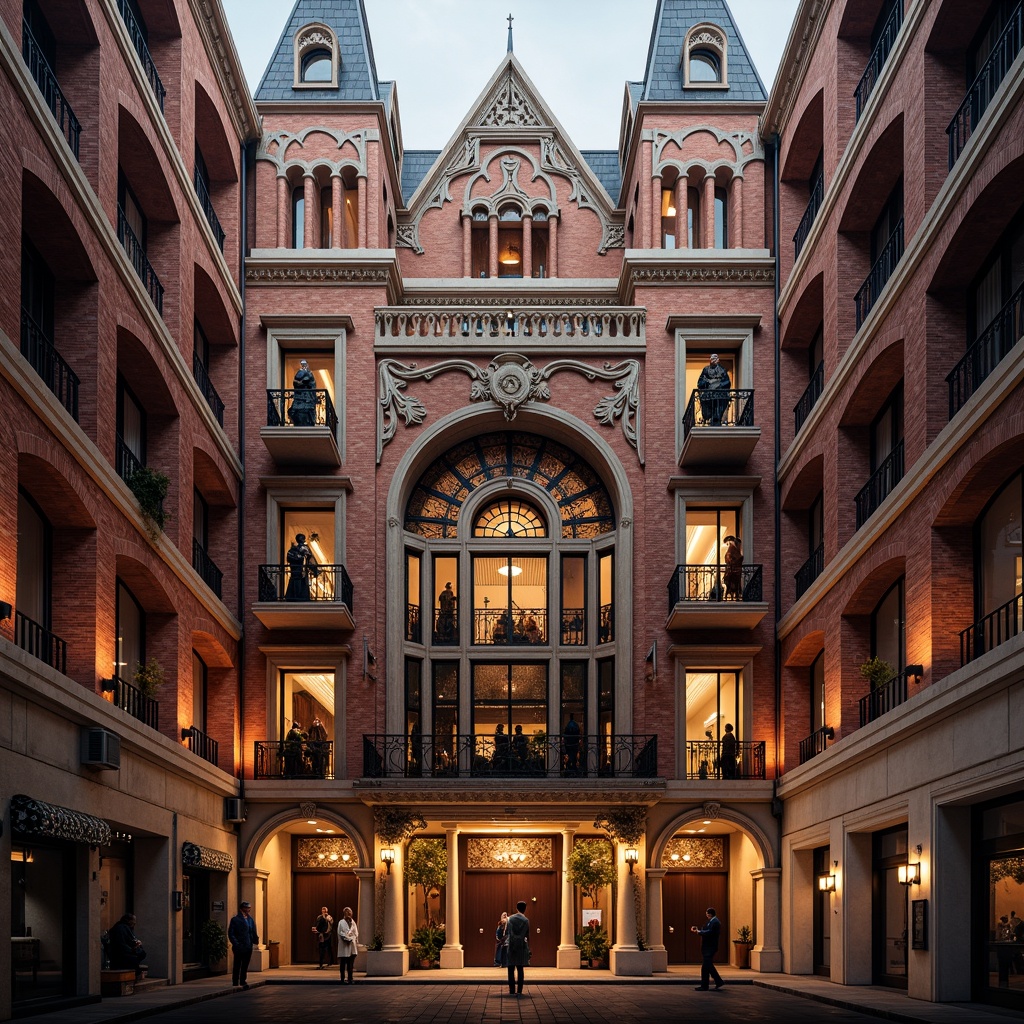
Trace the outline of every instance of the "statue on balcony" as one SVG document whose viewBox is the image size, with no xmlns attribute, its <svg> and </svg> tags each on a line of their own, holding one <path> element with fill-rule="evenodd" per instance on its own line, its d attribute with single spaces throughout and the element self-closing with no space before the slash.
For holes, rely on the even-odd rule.
<svg viewBox="0 0 1024 1024">
<path fill-rule="evenodd" d="M 731 383 L 728 372 L 720 363 L 718 353 L 711 353 L 709 357 L 709 365 L 703 369 L 698 379 L 697 386 L 702 418 L 705 425 L 720 426 L 729 402 L 728 393 L 731 387 Z"/>
<path fill-rule="evenodd" d="M 737 537 L 730 535 L 724 538 L 726 549 L 724 556 L 725 568 L 723 574 L 723 580 L 725 587 L 725 600 L 742 600 L 742 571 L 743 557 L 741 543 Z"/>
<path fill-rule="evenodd" d="M 449 580 L 438 597 L 439 612 L 437 622 L 437 628 L 438 642 L 451 642 L 455 639 L 456 621 L 456 596 L 453 591 L 452 584 Z"/>
<path fill-rule="evenodd" d="M 289 418 L 294 426 L 313 426 L 315 422 L 316 401 L 315 378 L 308 366 L 307 360 L 301 358 L 299 368 L 293 379 L 293 398 L 289 413 Z"/>
<path fill-rule="evenodd" d="M 311 599 L 309 578 L 318 576 L 319 570 L 312 552 L 306 543 L 306 535 L 300 532 L 286 554 L 289 571 L 289 580 L 285 594 L 285 601 L 307 601 Z"/>
</svg>

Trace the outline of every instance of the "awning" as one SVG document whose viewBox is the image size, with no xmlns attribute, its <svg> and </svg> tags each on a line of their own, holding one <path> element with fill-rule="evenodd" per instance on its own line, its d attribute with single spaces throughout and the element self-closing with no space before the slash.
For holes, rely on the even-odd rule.
<svg viewBox="0 0 1024 1024">
<path fill-rule="evenodd" d="M 12 829 L 26 835 L 39 836 L 95 845 L 109 845 L 112 840 L 112 830 L 105 820 L 89 814 L 36 800 L 24 795 L 13 795 L 10 805 Z"/>
<path fill-rule="evenodd" d="M 233 860 L 230 854 L 188 842 L 184 842 L 182 848 L 182 862 L 184 867 L 197 867 L 209 870 L 224 872 L 230 872 L 233 867 Z"/>
</svg>

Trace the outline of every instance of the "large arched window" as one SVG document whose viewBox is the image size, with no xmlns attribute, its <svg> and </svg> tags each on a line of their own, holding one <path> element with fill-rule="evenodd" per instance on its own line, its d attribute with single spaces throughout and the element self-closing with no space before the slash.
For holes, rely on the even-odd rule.
<svg viewBox="0 0 1024 1024">
<path fill-rule="evenodd" d="M 338 85 L 338 74 L 341 61 L 337 37 L 329 27 L 323 24 L 310 24 L 299 29 L 294 38 L 294 68 L 293 89 L 336 89 Z"/>
<path fill-rule="evenodd" d="M 1024 489 L 1024 472 L 1018 471 L 1003 487 L 985 510 L 978 524 L 976 565 L 977 611 L 976 619 L 979 620 L 1016 601 L 1016 611 L 1008 611 L 1005 617 L 1008 622 L 1019 623 L 1022 591 L 1022 493 Z"/>
</svg>

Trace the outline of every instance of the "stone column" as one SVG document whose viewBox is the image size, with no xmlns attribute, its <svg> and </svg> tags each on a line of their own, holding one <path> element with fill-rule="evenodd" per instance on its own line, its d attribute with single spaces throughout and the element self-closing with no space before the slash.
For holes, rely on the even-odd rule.
<svg viewBox="0 0 1024 1024">
<path fill-rule="evenodd" d="M 353 869 L 353 873 L 358 880 L 358 900 L 356 921 L 360 928 L 360 940 L 354 970 L 362 971 L 366 970 L 366 948 L 372 942 L 375 925 L 375 896 L 374 892 L 375 870 L 371 867 Z"/>
<path fill-rule="evenodd" d="M 358 215 L 359 247 L 365 249 L 367 246 L 368 215 L 367 204 L 367 181 L 365 176 L 360 176 L 357 181 L 358 191 Z"/>
<path fill-rule="evenodd" d="M 462 221 L 463 265 L 463 278 L 469 278 L 472 273 L 472 215 L 469 213 L 463 213 L 461 220 Z"/>
<path fill-rule="evenodd" d="M 402 843 L 394 846 L 395 859 L 390 874 L 385 874 L 384 897 L 384 945 L 382 951 L 367 952 L 367 974 L 371 976 L 401 976 L 408 972 L 409 962 L 409 949 L 405 942 L 404 928 L 405 912 L 405 893 Z"/>
<path fill-rule="evenodd" d="M 688 231 L 688 217 L 687 213 L 688 203 L 688 179 L 679 176 L 676 183 L 675 191 L 676 225 L 676 249 L 685 249 L 689 248 Z"/>
<path fill-rule="evenodd" d="M 524 279 L 532 277 L 533 262 L 532 259 L 532 216 L 525 215 L 522 222 L 522 238 L 521 247 L 522 275 Z"/>
<path fill-rule="evenodd" d="M 735 176 L 732 180 L 729 192 L 729 220 L 730 226 L 727 244 L 729 248 L 744 248 L 743 229 L 743 179 Z"/>
<path fill-rule="evenodd" d="M 709 249 L 714 247 L 715 239 L 715 214 L 714 199 L 715 179 L 713 175 L 709 175 L 704 179 L 703 198 L 702 204 L 703 208 L 703 234 L 701 248 Z"/>
<path fill-rule="evenodd" d="M 666 874 L 666 868 L 649 868 L 646 872 L 648 884 L 647 889 L 647 925 L 646 938 L 652 954 L 652 968 L 654 972 L 666 972 L 668 967 L 668 954 L 664 942 L 663 899 L 663 879 Z"/>
<path fill-rule="evenodd" d="M 634 869 L 635 875 L 629 872 L 624 856 L 627 844 L 616 841 L 614 853 L 617 876 L 617 889 L 615 942 L 610 951 L 610 969 L 614 976 L 650 976 L 653 972 L 653 959 L 649 950 L 640 951 L 636 943 L 637 926 L 634 898 L 634 876 L 643 886 L 643 868 L 644 858 L 641 846 L 636 847 L 641 854 L 641 859 Z"/>
<path fill-rule="evenodd" d="M 755 918 L 758 923 L 758 942 L 751 951 L 751 966 L 753 970 L 766 973 L 777 973 L 782 971 L 781 929 L 781 868 L 759 868 L 750 872 L 755 884 Z"/>
<path fill-rule="evenodd" d="M 651 193 L 652 199 L 651 224 L 651 248 L 663 248 L 662 231 L 662 178 L 659 174 L 652 177 L 652 189 Z"/>
<path fill-rule="evenodd" d="M 343 199 L 344 187 L 340 174 L 335 173 L 332 177 L 332 231 L 331 246 L 339 250 L 342 246 L 342 229 L 344 213 Z"/>
<path fill-rule="evenodd" d="M 303 249 L 314 248 L 313 241 L 313 236 L 315 223 L 314 219 L 315 181 L 311 174 L 307 174 L 304 178 L 303 184 L 304 194 L 304 228 Z"/>
<path fill-rule="evenodd" d="M 464 965 L 464 950 L 460 940 L 460 904 L 458 842 L 459 831 L 456 823 L 442 823 L 446 833 L 447 854 L 446 917 L 445 923 L 446 941 L 440 952 L 440 968 L 462 969 Z"/>
<path fill-rule="evenodd" d="M 574 888 L 569 878 L 568 864 L 573 842 L 575 828 L 564 828 L 562 832 L 562 868 L 561 932 L 559 945 L 556 956 L 556 968 L 561 969 L 579 969 L 581 962 L 581 953 L 575 943 Z"/>
<path fill-rule="evenodd" d="M 239 893 L 238 902 L 247 901 L 252 905 L 251 916 L 256 925 L 261 942 L 254 948 L 249 971 L 258 972 L 269 969 L 269 949 L 268 944 L 270 925 L 268 918 L 268 910 L 266 893 L 269 871 L 256 868 L 239 868 Z M 227 915 L 229 919 L 235 915 L 238 907 L 227 905 Z M 228 961 L 230 966 L 231 954 L 229 950 Z"/>
<path fill-rule="evenodd" d="M 558 256 L 557 235 L 558 220 L 557 216 L 550 216 L 548 222 L 549 239 L 548 254 L 547 277 L 552 278 L 558 278 Z"/>
<path fill-rule="evenodd" d="M 495 279 L 498 275 L 498 262 L 499 258 L 498 243 L 498 218 L 496 214 L 491 214 L 488 221 L 489 233 L 488 256 L 488 276 Z"/>
<path fill-rule="evenodd" d="M 289 248 L 291 240 L 290 235 L 291 225 L 290 208 L 290 187 L 287 177 L 281 176 L 277 178 L 278 186 L 278 211 L 277 234 L 277 247 L 282 248 Z"/>
</svg>

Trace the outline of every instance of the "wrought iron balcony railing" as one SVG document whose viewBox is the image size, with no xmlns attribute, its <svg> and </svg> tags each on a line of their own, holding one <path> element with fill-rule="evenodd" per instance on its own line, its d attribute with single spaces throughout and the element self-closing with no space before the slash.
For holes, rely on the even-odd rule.
<svg viewBox="0 0 1024 1024">
<path fill-rule="evenodd" d="M 192 564 L 195 569 L 218 598 L 222 597 L 222 586 L 223 574 L 198 540 L 193 537 L 192 554 Z"/>
<path fill-rule="evenodd" d="M 856 529 L 860 528 L 876 510 L 901 480 L 904 473 L 904 442 L 902 438 L 879 466 L 855 498 L 856 508 Z"/>
<path fill-rule="evenodd" d="M 224 248 L 225 234 L 217 216 L 205 181 L 198 166 L 194 171 L 194 187 L 207 220 L 213 232 L 219 248 L 223 252 Z"/>
<path fill-rule="evenodd" d="M 216 766 L 218 762 L 219 743 L 194 726 L 182 729 L 182 740 L 186 742 L 187 749 L 206 761 Z"/>
<path fill-rule="evenodd" d="M 999 646 L 1024 631 L 1024 595 L 1018 593 L 1013 598 L 966 629 L 960 632 L 960 659 L 962 667 L 986 652 Z"/>
<path fill-rule="evenodd" d="M 965 97 L 946 130 L 948 137 L 948 169 L 952 169 L 991 102 L 995 94 L 1021 50 L 1024 39 L 1024 4 L 1019 3 L 1011 14 L 1005 27 L 993 46 L 989 56 L 968 89 Z"/>
<path fill-rule="evenodd" d="M 715 565 L 677 565 L 668 585 L 670 613 L 679 602 L 686 601 L 704 602 L 743 601 L 759 602 L 763 600 L 762 567 L 759 563 L 739 566 Z"/>
<path fill-rule="evenodd" d="M 904 249 L 904 220 L 901 218 L 855 297 L 856 315 L 856 327 L 859 331 L 903 255 Z"/>
<path fill-rule="evenodd" d="M 795 426 L 795 433 L 799 433 L 808 416 L 822 394 L 824 382 L 824 365 L 822 360 L 817 366 L 802 396 L 794 408 Z"/>
<path fill-rule="evenodd" d="M 220 426 L 224 426 L 224 404 L 210 380 L 207 370 L 198 353 L 194 351 L 193 356 L 193 372 L 194 378 L 201 390 L 210 408 L 213 412 Z"/>
<path fill-rule="evenodd" d="M 80 159 L 79 152 L 81 125 L 61 89 L 54 73 L 30 29 L 27 21 L 23 20 L 23 56 L 31 74 L 76 159 Z"/>
<path fill-rule="evenodd" d="M 473 643 L 497 645 L 541 645 L 550 643 L 548 632 L 548 618 L 546 608 L 521 608 L 517 606 L 512 611 L 495 608 L 474 608 Z M 435 642 L 442 644 L 454 642 L 443 616 L 439 612 L 435 625 Z M 454 635 L 457 638 L 457 629 Z"/>
<path fill-rule="evenodd" d="M 23 306 L 21 312 L 21 352 L 49 389 L 77 422 L 79 407 L 79 378 L 59 353 L 43 330 L 38 325 Z"/>
<path fill-rule="evenodd" d="M 855 91 L 856 118 L 858 122 L 891 52 L 903 21 L 903 0 L 899 0 L 883 27 L 880 37 L 868 60 L 867 65 Z"/>
<path fill-rule="evenodd" d="M 827 750 L 827 743 L 834 739 L 834 728 L 826 726 L 817 730 L 808 737 L 800 741 L 799 748 L 799 763 L 803 764 Z"/>
<path fill-rule="evenodd" d="M 140 279 L 144 285 L 158 311 L 162 316 L 164 289 L 140 241 L 129 224 L 123 209 L 119 204 L 118 209 L 118 237 Z"/>
<path fill-rule="evenodd" d="M 765 743 L 761 741 L 739 741 L 735 743 L 736 750 L 732 759 L 722 758 L 722 742 L 718 740 L 687 740 L 686 745 L 686 779 L 715 780 L 762 780 L 766 778 L 765 760 Z"/>
<path fill-rule="evenodd" d="M 535 779 L 580 778 L 654 778 L 657 774 L 657 735 L 615 735 L 603 737 L 550 737 L 543 733 L 531 736 L 504 736 L 496 742 L 494 735 L 446 734 L 435 736 L 392 734 L 363 735 L 363 776 L 369 778 L 531 778 Z"/>
<path fill-rule="evenodd" d="M 267 425 L 273 427 L 289 426 L 300 427 L 326 426 L 335 434 L 337 429 L 337 416 L 329 392 L 321 389 L 267 389 Z"/>
<path fill-rule="evenodd" d="M 279 779 L 334 779 L 334 745 L 332 741 L 286 740 L 254 741 L 254 778 L 258 780 Z"/>
<path fill-rule="evenodd" d="M 949 389 L 949 413 L 950 419 L 961 409 L 1002 360 L 1024 336 L 1024 285 L 1021 285 L 988 326 L 971 346 L 946 378 Z"/>
<path fill-rule="evenodd" d="M 800 598 L 823 571 L 824 559 L 824 546 L 822 541 L 795 575 L 796 593 L 796 599 Z"/>
<path fill-rule="evenodd" d="M 798 258 L 819 211 L 823 200 L 824 190 L 823 172 L 816 179 L 810 191 L 810 199 L 793 239 L 795 248 L 795 258 Z"/>
<path fill-rule="evenodd" d="M 117 0 L 119 11 L 128 31 L 132 43 L 139 57 L 145 75 L 159 104 L 160 110 L 164 112 L 164 106 L 166 90 L 162 83 L 155 64 L 141 29 L 129 5 L 126 0 Z"/>
<path fill-rule="evenodd" d="M 860 722 L 861 727 L 877 719 L 907 700 L 907 679 L 905 673 L 899 673 L 876 687 L 867 695 L 859 700 Z"/>
<path fill-rule="evenodd" d="M 684 433 L 688 433 L 695 428 L 704 427 L 752 427 L 754 423 L 754 389 L 724 389 L 702 390 L 694 389 L 692 393 L 683 417 Z"/>
<path fill-rule="evenodd" d="M 40 625 L 16 609 L 14 616 L 14 637 L 16 645 L 29 654 L 65 675 L 66 673 L 66 643 L 61 637 Z"/>
<path fill-rule="evenodd" d="M 112 679 L 103 679 L 103 689 L 113 693 L 113 703 L 133 717 L 155 730 L 159 730 L 159 703 L 145 694 L 131 683 L 114 676 Z"/>
<path fill-rule="evenodd" d="M 130 486 L 135 473 L 143 469 L 144 465 L 122 438 L 118 434 L 116 438 L 115 467 L 117 472 L 124 482 Z"/>
<path fill-rule="evenodd" d="M 322 565 L 302 567 L 294 571 L 289 565 L 264 564 L 259 566 L 258 589 L 258 601 L 263 602 L 340 602 L 352 610 L 353 586 L 344 565 Z"/>
<path fill-rule="evenodd" d="M 409 642 L 418 643 L 422 643 L 422 632 L 421 609 L 419 604 L 407 603 L 406 628 L 406 634 L 405 639 Z"/>
</svg>

